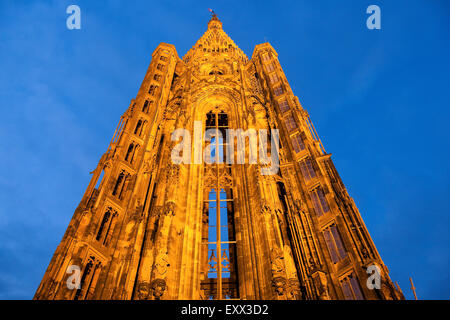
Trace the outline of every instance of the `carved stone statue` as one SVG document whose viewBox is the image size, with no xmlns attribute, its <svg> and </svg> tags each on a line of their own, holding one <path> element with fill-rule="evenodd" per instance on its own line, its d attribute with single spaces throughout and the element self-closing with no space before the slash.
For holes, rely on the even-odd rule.
<svg viewBox="0 0 450 320">
<path fill-rule="evenodd" d="M 272 279 L 272 286 L 274 287 L 275 293 L 279 296 L 281 296 L 285 294 L 286 280 L 285 278 L 281 277 L 277 277 Z"/>
<path fill-rule="evenodd" d="M 286 291 L 286 282 L 287 284 L 286 278 L 283 252 L 278 248 L 273 248 L 271 252 L 271 257 L 272 265 L 271 263 L 272 279 L 272 285 L 275 291 L 278 296 L 284 295 Z"/>
<path fill-rule="evenodd" d="M 166 281 L 158 278 L 153 281 L 152 280 L 151 287 L 152 293 L 155 299 L 158 300 L 162 297 L 166 289 Z"/>
<path fill-rule="evenodd" d="M 283 260 L 284 259 L 283 254 L 280 249 L 276 248 L 273 248 L 271 254 L 272 266 L 271 264 L 272 276 L 274 277 L 285 276 L 284 268 L 285 270 L 285 268 Z"/>
<path fill-rule="evenodd" d="M 140 300 L 148 300 L 150 289 L 149 283 L 145 282 L 140 282 L 137 289 L 137 299 Z"/>
</svg>

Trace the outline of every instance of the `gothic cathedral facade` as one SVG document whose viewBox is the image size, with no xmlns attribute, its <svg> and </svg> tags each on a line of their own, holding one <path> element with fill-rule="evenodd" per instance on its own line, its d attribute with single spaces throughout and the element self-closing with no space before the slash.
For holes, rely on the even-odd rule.
<svg viewBox="0 0 450 320">
<path fill-rule="evenodd" d="M 283 72 L 275 51 L 269 43 L 257 45 L 250 61 L 222 29 L 222 24 L 214 13 L 208 24 L 208 29 L 181 60 L 172 44 L 161 43 L 154 51 L 150 65 L 137 95 L 121 118 L 107 151 L 102 157 L 36 292 L 34 299 L 122 299 L 159 300 L 182 299 L 275 299 L 281 300 L 338 299 L 404 299 L 400 287 L 392 282 L 353 200 L 348 194 L 328 154 L 324 149 L 307 113 L 293 93 Z M 246 132 L 250 130 L 278 131 L 279 141 L 268 151 L 279 154 L 279 168 L 275 174 L 260 174 L 267 163 L 229 163 L 222 160 L 230 145 L 236 145 L 225 134 L 226 130 L 239 128 Z M 171 156 L 178 141 L 173 140 L 173 133 L 178 127 L 192 132 L 192 139 L 202 139 L 207 129 L 223 134 L 212 137 L 211 142 L 215 147 L 210 150 L 217 160 L 210 162 L 174 163 Z M 378 287 L 370 289 L 367 283 L 371 274 L 379 275 Z M 199 152 L 193 144 L 192 158 Z"/>
</svg>

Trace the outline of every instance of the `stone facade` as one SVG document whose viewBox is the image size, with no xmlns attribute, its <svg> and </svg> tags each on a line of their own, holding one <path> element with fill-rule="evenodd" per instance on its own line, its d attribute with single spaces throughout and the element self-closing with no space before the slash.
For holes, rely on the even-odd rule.
<svg viewBox="0 0 450 320">
<path fill-rule="evenodd" d="M 165 299 L 404 299 L 401 290 L 393 284 L 353 200 L 348 194 L 333 164 L 330 153 L 326 153 L 308 115 L 291 89 L 272 46 L 267 43 L 257 45 L 250 61 L 222 29 L 222 24 L 214 14 L 205 33 L 183 59 L 179 58 L 173 45 L 162 43 L 154 51 L 150 65 L 137 95 L 121 118 L 110 145 L 93 172 L 93 176 L 60 244 L 57 248 L 34 298 L 39 299 L 129 299 L 152 300 Z M 175 129 L 184 128 L 195 134 L 195 122 L 203 125 L 200 134 L 208 127 L 218 130 L 229 128 L 279 130 L 280 170 L 274 175 L 261 175 L 262 164 L 248 163 L 240 164 L 172 163 L 171 154 L 176 142 L 170 138 Z M 375 264 L 380 271 L 381 287 L 375 290 L 367 288 L 368 268 Z M 79 267 L 79 288 L 71 288 L 66 284 L 74 279 L 73 267 Z"/>
</svg>

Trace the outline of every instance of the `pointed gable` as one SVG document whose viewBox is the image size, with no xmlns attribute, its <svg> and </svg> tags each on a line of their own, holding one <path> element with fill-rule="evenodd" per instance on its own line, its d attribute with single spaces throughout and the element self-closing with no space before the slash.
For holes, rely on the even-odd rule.
<svg viewBox="0 0 450 320">
<path fill-rule="evenodd" d="M 237 60 L 241 60 L 244 63 L 248 61 L 248 57 L 245 54 L 223 30 L 222 27 L 222 23 L 214 13 L 208 24 L 208 29 L 190 50 L 186 54 L 183 58 L 184 62 L 188 63 L 196 57 L 204 57 L 209 54 L 213 55 L 224 54 Z"/>
</svg>

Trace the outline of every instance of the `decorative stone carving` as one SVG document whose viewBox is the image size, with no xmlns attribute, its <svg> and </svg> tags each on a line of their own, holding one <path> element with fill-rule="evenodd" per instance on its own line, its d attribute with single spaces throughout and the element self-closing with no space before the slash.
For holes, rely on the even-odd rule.
<svg viewBox="0 0 450 320">
<path fill-rule="evenodd" d="M 168 254 L 166 250 L 164 249 L 159 249 L 158 253 L 155 259 L 155 264 L 154 264 L 156 276 L 161 276 L 161 277 L 165 275 L 167 271 L 169 266 L 170 266 Z"/>
<path fill-rule="evenodd" d="M 175 203 L 172 201 L 168 202 L 167 201 L 165 205 L 164 214 L 167 216 L 174 216 L 175 214 Z"/>
<path fill-rule="evenodd" d="M 273 248 L 271 254 L 271 259 L 272 263 L 271 268 L 273 277 L 285 276 L 284 269 L 284 265 L 283 261 L 284 257 L 283 254 L 280 249 L 276 248 Z"/>
<path fill-rule="evenodd" d="M 270 215 L 271 213 L 271 208 L 268 203 L 264 200 L 262 200 L 261 203 L 261 211 L 260 209 L 261 214 L 266 215 Z"/>
<path fill-rule="evenodd" d="M 151 284 L 151 288 L 153 297 L 157 300 L 160 300 L 164 293 L 166 289 L 166 281 L 163 279 L 158 279 L 160 278 L 153 280 Z"/>
<path fill-rule="evenodd" d="M 299 281 L 296 279 L 288 279 L 288 281 L 286 285 L 286 289 L 287 297 L 289 300 L 300 300 L 301 298 L 301 293 Z"/>
<path fill-rule="evenodd" d="M 290 247 L 287 245 L 285 245 L 283 250 L 286 269 L 286 273 L 288 281 L 286 290 L 287 292 L 288 299 L 296 300 L 300 298 L 301 293 L 300 292 L 300 285 L 297 274 L 297 270 L 295 265 Z"/>
<path fill-rule="evenodd" d="M 274 277 L 272 281 L 272 285 L 274 289 L 276 294 L 279 296 L 281 296 L 285 294 L 286 280 L 285 278 L 281 277 Z"/>
<path fill-rule="evenodd" d="M 317 295 L 320 300 L 330 300 L 330 297 L 328 291 L 328 283 L 327 278 L 324 272 L 320 271 L 317 271 L 311 275 L 312 277 L 314 286 L 316 290 Z"/>
<path fill-rule="evenodd" d="M 150 160 L 146 160 L 143 165 L 143 174 L 150 174 L 152 171 L 151 162 Z"/>
<path fill-rule="evenodd" d="M 277 248 L 273 248 L 271 252 L 271 260 L 272 282 L 272 286 L 276 294 L 280 296 L 285 294 L 285 288 L 287 282 L 285 276 L 285 269 L 283 261 L 284 258 L 281 250 Z"/>
<path fill-rule="evenodd" d="M 104 165 L 104 169 L 108 169 L 112 167 L 112 160 L 110 156 L 109 155 L 107 160 L 106 160 Z"/>
<path fill-rule="evenodd" d="M 274 248 L 271 253 L 272 269 L 271 267 L 272 275 L 272 286 L 275 292 L 279 296 L 284 295 L 284 299 L 292 300 L 296 300 L 301 298 L 300 284 L 297 276 L 297 272 L 290 248 L 288 245 L 285 245 L 282 250 L 278 248 Z"/>
<path fill-rule="evenodd" d="M 136 98 L 122 117 L 107 152 L 101 157 L 85 196 L 76 210 L 68 229 L 47 270 L 35 298 L 75 298 L 75 293 L 67 288 L 64 282 L 67 266 L 74 264 L 85 267 L 88 286 L 77 299 L 169 299 L 196 299 L 202 294 L 208 298 L 245 298 L 250 295 L 264 299 L 293 299 L 304 298 L 336 299 L 341 289 L 338 280 L 346 270 L 354 269 L 356 275 L 365 276 L 357 259 L 346 259 L 341 268 L 335 268 L 321 233 L 322 227 L 332 219 L 354 221 L 348 228 L 343 225 L 337 232 L 347 241 L 345 247 L 349 257 L 363 257 L 364 263 L 382 263 L 354 203 L 349 196 L 333 165 L 329 154 L 325 155 L 308 115 L 294 96 L 279 63 L 275 50 L 267 43 L 256 46 L 251 62 L 223 31 L 217 17 L 213 17 L 207 32 L 181 60 L 173 45 L 162 43 L 152 55 L 152 60 Z M 203 129 L 213 127 L 212 119 L 206 115 L 209 111 L 226 113 L 228 122 L 225 126 L 225 117 L 217 117 L 221 129 L 279 129 L 280 148 L 265 151 L 262 156 L 279 150 L 280 166 L 277 175 L 263 175 L 274 163 L 243 164 L 174 164 L 170 159 L 175 144 L 170 134 L 177 128 L 191 129 L 191 145 L 200 134 L 193 121 L 201 121 Z M 292 199 L 303 199 L 312 205 L 310 192 L 317 184 L 335 194 L 336 203 L 329 203 L 329 210 L 318 220 L 312 217 L 307 204 Z M 208 244 L 213 228 L 216 211 L 226 217 L 219 224 L 226 227 L 231 245 L 219 244 L 213 257 Z M 315 178 L 305 184 L 297 172 L 297 162 L 307 155 L 319 160 Z M 205 263 L 218 259 L 218 252 L 221 257 L 222 272 L 229 275 L 222 283 L 222 292 L 218 292 L 220 273 L 216 279 L 209 278 Z M 124 162 L 130 143 L 139 141 L 141 148 L 134 155 L 132 164 Z M 105 208 L 112 204 L 121 213 L 120 218 L 105 220 Z M 226 199 L 209 199 L 208 194 L 213 189 L 225 190 Z M 277 198 L 277 182 L 285 183 L 286 203 Z M 361 277 L 361 289 L 365 297 L 374 298 L 383 296 L 367 289 Z M 86 261 L 92 253 L 99 256 L 105 265 L 103 269 L 92 260 L 86 269 Z M 104 173 L 99 194 L 92 193 L 103 169 Z M 296 125 L 296 132 L 286 130 L 294 124 L 285 117 L 289 111 Z M 253 283 L 260 283 L 250 292 L 242 289 L 238 297 L 238 288 L 251 288 Z M 145 128 L 136 130 L 139 120 L 147 121 Z M 274 95 L 280 83 L 284 90 L 283 95 Z M 136 288 L 129 281 L 129 275 L 136 275 Z M 307 150 L 295 152 L 301 146 L 297 133 Z M 234 142 L 224 140 L 223 146 L 234 147 Z M 385 281 L 382 286 L 393 290 L 391 282 Z M 142 129 L 146 134 L 138 138 L 134 133 Z M 266 253 L 269 257 L 254 257 L 255 253 Z M 87 213 L 82 213 L 92 205 L 96 205 Z M 74 257 L 82 257 L 83 261 L 73 261 Z M 250 153 L 245 141 L 246 157 Z M 396 297 L 393 291 L 385 297 Z M 331 273 L 325 276 L 320 268 Z M 226 210 L 214 210 L 226 205 Z M 226 157 L 230 151 L 223 148 Z M 325 201 L 333 199 L 328 194 Z M 259 146 L 265 145 L 258 139 Z"/>
<path fill-rule="evenodd" d="M 167 175 L 166 177 L 168 185 L 176 185 L 178 182 L 180 167 L 179 165 L 172 163 L 172 161 L 170 161 L 170 162 L 167 166 Z"/>
<path fill-rule="evenodd" d="M 150 291 L 150 289 L 151 291 L 150 284 L 146 282 L 142 282 L 138 284 L 137 293 L 137 299 L 140 300 L 148 300 Z"/>
</svg>

